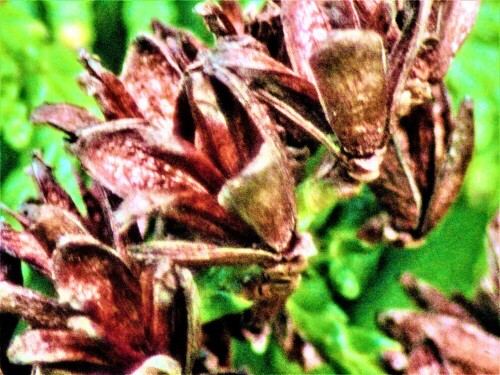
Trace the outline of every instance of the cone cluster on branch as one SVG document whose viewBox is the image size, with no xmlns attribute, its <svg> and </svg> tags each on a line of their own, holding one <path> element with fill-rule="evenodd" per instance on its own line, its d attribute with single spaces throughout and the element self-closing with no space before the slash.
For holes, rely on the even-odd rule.
<svg viewBox="0 0 500 375">
<path fill-rule="evenodd" d="M 41 195 L 12 216 L 20 222 L 23 232 L 2 223 L 0 257 L 1 369 L 8 374 L 15 365 L 32 365 L 34 373 L 183 373 L 217 371 L 228 362 L 220 357 L 210 361 L 210 350 L 202 338 L 196 288 L 190 270 L 217 265 L 259 265 L 263 273 L 242 286 L 254 304 L 238 321 L 238 329 L 259 332 L 279 314 L 316 249 L 310 235 L 298 231 L 294 188 L 304 174 L 304 161 L 321 146 L 327 150 L 315 177 L 329 179 L 342 197 L 353 196 L 362 182 L 369 183 L 385 212 L 365 225 L 358 233 L 362 239 L 406 246 L 420 241 L 438 222 L 456 197 L 473 149 L 472 105 L 467 99 L 454 119 L 443 79 L 451 61 L 474 23 L 478 2 L 448 1 L 269 1 L 259 13 L 243 14 L 238 2 L 222 0 L 219 4 L 208 1 L 195 6 L 216 38 L 213 48 L 205 45 L 188 32 L 153 21 L 153 35 L 139 35 L 131 44 L 121 73 L 118 77 L 101 65 L 98 58 L 84 51 L 79 54 L 85 70 L 77 82 L 98 102 L 103 119 L 73 104 L 45 104 L 32 113 L 32 123 L 52 125 L 66 133 L 69 147 L 91 179 L 90 188 L 81 180 L 81 193 L 86 206 L 84 215 L 57 182 L 38 152 L 33 156 L 33 175 Z M 50 298 L 21 286 L 20 259 L 52 281 L 56 297 Z M 8 344 L 19 316 L 30 328 Z"/>
</svg>

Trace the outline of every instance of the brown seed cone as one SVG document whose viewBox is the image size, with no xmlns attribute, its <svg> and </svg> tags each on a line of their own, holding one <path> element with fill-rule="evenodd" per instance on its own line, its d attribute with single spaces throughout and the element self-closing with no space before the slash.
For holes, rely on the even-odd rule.
<svg viewBox="0 0 500 375">
<path fill-rule="evenodd" d="M 308 236 L 298 233 L 294 189 L 295 184 L 285 148 L 278 135 L 277 123 L 251 87 L 251 77 L 276 75 L 295 77 L 294 73 L 271 58 L 254 38 L 238 34 L 243 32 L 239 12 L 228 2 L 222 4 L 206 3 L 195 8 L 219 37 L 213 49 L 208 49 L 184 32 L 154 23 L 155 36 L 141 35 L 132 42 L 121 75 L 117 77 L 103 67 L 96 57 L 82 51 L 80 58 L 86 70 L 78 82 L 94 96 L 104 115 L 104 122 L 78 108 L 67 104 L 47 104 L 32 113 L 32 122 L 49 124 L 65 131 L 70 137 L 70 147 L 91 177 L 113 195 L 111 215 L 116 235 L 121 238 L 135 228 L 143 235 L 149 230 L 155 241 L 146 243 L 142 242 L 129 248 L 134 257 L 147 262 L 167 258 L 184 266 L 199 267 L 240 264 L 261 265 L 273 280 L 266 295 L 254 293 L 256 299 L 265 299 L 264 305 L 277 301 L 272 312 L 257 306 L 253 319 L 262 325 L 282 308 L 287 296 L 295 289 L 306 258 L 315 252 L 314 245 Z"/>
<path fill-rule="evenodd" d="M 474 299 L 470 301 L 460 295 L 450 299 L 434 288 L 408 274 L 402 275 L 401 282 L 407 293 L 425 310 L 421 312 L 399 310 L 389 311 L 380 315 L 378 321 L 382 329 L 402 344 L 408 357 L 406 374 L 422 374 L 426 373 L 445 374 L 498 374 L 500 370 L 499 358 L 500 354 L 500 307 L 498 303 L 498 261 L 499 257 L 498 226 L 500 215 L 499 213 L 491 223 L 488 233 L 489 240 L 487 249 L 490 261 L 489 272 L 480 286 Z M 389 359 L 397 357 L 389 354 L 386 359 L 392 370 L 396 371 L 395 362 Z"/>
<path fill-rule="evenodd" d="M 33 156 L 33 176 L 40 192 L 40 200 L 26 206 L 22 214 L 8 210 L 24 227 L 24 231 L 16 231 L 6 224 L 1 224 L 0 273 L 0 325 L 2 358 L 7 352 L 9 360 L 15 365 L 33 365 L 36 373 L 50 373 L 52 368 L 87 373 L 130 373 L 136 370 L 147 371 L 165 371 L 172 373 L 190 372 L 198 355 L 201 331 L 196 289 L 190 271 L 172 264 L 168 259 L 143 263 L 133 259 L 127 249 L 129 243 L 136 240 L 133 236 L 117 233 L 111 213 L 107 194 L 101 189 L 101 195 L 94 195 L 82 184 L 82 196 L 87 204 L 87 216 L 81 215 L 71 199 L 54 178 L 50 168 L 42 160 L 39 154 Z M 57 297 L 51 298 L 21 286 L 19 259 L 38 270 L 52 281 Z M 31 328 L 15 338 L 6 350 L 16 322 L 12 317 L 21 317 Z M 2 368 L 6 373 L 15 368 L 16 374 L 23 369 L 6 363 L 3 357 Z"/>
</svg>

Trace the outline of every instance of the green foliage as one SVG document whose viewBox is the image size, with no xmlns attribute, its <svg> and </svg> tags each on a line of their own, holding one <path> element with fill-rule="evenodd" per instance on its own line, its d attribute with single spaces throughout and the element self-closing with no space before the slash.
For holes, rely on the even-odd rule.
<svg viewBox="0 0 500 375">
<path fill-rule="evenodd" d="M 94 106 L 93 101 L 83 95 L 75 83 L 75 79 L 81 69 L 75 58 L 76 54 L 59 40 L 55 40 L 56 32 L 60 25 L 54 25 L 54 29 L 35 16 L 37 9 L 30 3 L 15 1 L 0 4 L 0 54 L 2 63 L 0 67 L 1 95 L 0 120 L 2 156 L 1 165 L 1 201 L 14 208 L 34 194 L 34 187 L 29 177 L 21 171 L 29 164 L 31 149 L 42 149 L 47 161 L 55 167 L 57 176 L 74 197 L 78 197 L 76 181 L 71 177 L 71 171 L 76 162 L 66 153 L 62 133 L 46 128 L 34 128 L 28 121 L 30 112 L 37 106 L 45 102 L 75 102 L 90 108 Z M 46 11 L 47 16 L 52 13 L 49 6 Z M 63 38 L 61 33 L 57 31 L 58 37 Z"/>
<path fill-rule="evenodd" d="M 298 364 L 288 360 L 282 349 L 273 337 L 263 352 L 254 349 L 249 342 L 244 342 L 236 340 L 233 340 L 232 344 L 234 363 L 235 367 L 248 370 L 254 374 L 303 374 L 304 372 Z M 322 368 L 326 371 L 322 373 L 330 373 L 332 372 L 330 368 Z"/>
<path fill-rule="evenodd" d="M 348 201 L 339 201 L 328 184 L 307 181 L 297 189 L 301 230 L 313 232 L 320 251 L 305 274 L 300 287 L 287 304 L 287 308 L 302 336 L 315 346 L 328 363 L 314 369 L 311 373 L 381 373 L 377 358 L 381 352 L 399 345 L 383 336 L 375 327 L 375 313 L 391 308 L 413 306 L 397 282 L 402 272 L 409 271 L 447 292 L 458 291 L 471 295 L 485 269 L 483 242 L 485 225 L 499 204 L 499 156 L 500 60 L 499 47 L 500 2 L 484 1 L 476 27 L 452 65 L 447 80 L 456 108 L 463 97 L 469 94 L 475 101 L 476 150 L 460 197 L 442 222 L 420 249 L 402 251 L 382 246 L 371 247 L 356 239 L 356 229 L 379 210 L 371 193 L 365 188 L 360 196 Z M 44 102 L 70 102 L 90 109 L 99 114 L 92 99 L 82 94 L 74 80 L 82 70 L 77 61 L 77 48 L 84 47 L 99 55 L 105 66 L 119 73 L 128 42 L 139 32 L 148 31 L 150 19 L 154 17 L 178 27 L 188 28 L 209 44 L 213 39 L 192 9 L 196 1 L 148 1 L 146 7 L 141 0 L 119 1 L 17 1 L 0 2 L 0 161 L 1 201 L 14 208 L 36 193 L 31 180 L 23 171 L 29 164 L 31 149 L 42 149 L 47 162 L 54 167 L 56 176 L 75 199 L 79 199 L 77 186 L 72 174 L 78 163 L 66 152 L 62 134 L 47 127 L 33 127 L 28 121 L 31 110 Z M 238 313 L 249 307 L 250 302 L 239 294 L 240 285 L 258 269 L 214 268 L 198 274 L 197 280 L 202 298 L 202 316 L 205 323 L 231 313 Z M 298 364 L 288 360 L 274 337 L 266 346 L 257 350 L 246 342 L 234 341 L 235 365 L 257 373 L 303 373 Z M 258 6 L 263 1 L 245 0 L 246 5 Z M 38 285 L 40 280 L 25 272 Z"/>
<path fill-rule="evenodd" d="M 94 31 L 93 26 L 94 18 L 92 6 L 92 2 L 87 0 L 81 1 L 74 1 L 44 1 L 46 19 L 54 39 L 58 40 L 67 46 L 74 48 L 88 47 L 92 45 L 94 38 Z"/>
<path fill-rule="evenodd" d="M 397 344 L 388 339 L 378 332 L 373 330 L 360 329 L 348 324 L 349 319 L 347 315 L 335 302 L 325 280 L 318 274 L 311 270 L 304 275 L 303 282 L 299 290 L 287 303 L 287 309 L 301 335 L 308 341 L 313 344 L 330 365 L 339 373 L 370 374 L 382 373 L 378 363 L 382 351 L 398 348 Z"/>
<path fill-rule="evenodd" d="M 259 272 L 258 267 L 246 269 L 235 267 L 213 267 L 198 274 L 196 280 L 201 298 L 201 306 L 202 322 L 204 323 L 212 321 L 222 317 L 228 314 L 236 314 L 242 312 L 251 306 L 252 302 L 240 295 L 241 286 L 243 282 Z"/>
<path fill-rule="evenodd" d="M 149 27 L 151 19 L 155 18 L 167 24 L 176 24 L 179 16 L 177 4 L 173 2 L 169 2 L 158 0 L 149 1 L 146 7 L 144 5 L 144 1 L 125 1 L 122 6 L 122 15 L 127 32 L 127 38 L 130 42 L 139 32 L 147 32 L 151 29 Z"/>
<path fill-rule="evenodd" d="M 299 187 L 299 212 L 309 226 L 302 229 L 312 231 L 317 241 L 319 254 L 311 260 L 311 265 L 303 277 L 300 287 L 287 304 L 288 310 L 302 335 L 316 347 L 337 373 L 370 374 L 381 373 L 379 359 L 382 351 L 398 348 L 398 344 L 387 338 L 373 327 L 368 329 L 353 325 L 352 318 L 346 311 L 358 299 L 362 299 L 362 294 L 371 288 L 370 283 L 375 277 L 383 251 L 383 246 L 368 246 L 356 238 L 356 232 L 360 225 L 377 211 L 373 196 L 366 189 L 358 196 L 348 201 L 340 202 L 324 192 L 319 192 L 326 187 L 321 183 L 307 181 Z M 316 213 L 315 220 L 306 220 L 312 216 L 310 210 Z M 326 197 L 322 202 L 314 197 Z M 311 199 L 316 200 L 317 204 L 311 204 Z"/>
</svg>

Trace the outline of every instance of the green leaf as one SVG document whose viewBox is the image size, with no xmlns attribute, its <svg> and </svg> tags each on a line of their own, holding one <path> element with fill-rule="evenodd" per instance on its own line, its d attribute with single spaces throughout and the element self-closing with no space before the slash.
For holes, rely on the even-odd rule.
<svg viewBox="0 0 500 375">
<path fill-rule="evenodd" d="M 157 19 L 166 24 L 176 24 L 178 19 L 178 9 L 176 3 L 171 1 L 157 0 L 149 0 L 146 7 L 143 0 L 131 0 L 123 3 L 122 13 L 125 26 L 127 30 L 127 38 L 129 42 L 141 32 L 151 32 L 150 25 L 153 18 Z"/>
<path fill-rule="evenodd" d="M 202 323 L 207 323 L 229 314 L 236 314 L 242 312 L 247 309 L 252 305 L 252 302 L 244 298 L 244 297 L 221 291 L 216 291 L 208 292 L 205 288 L 204 293 L 201 293 L 201 311 Z"/>
<path fill-rule="evenodd" d="M 178 8 L 179 12 L 182 16 L 179 15 L 178 22 L 175 26 L 188 29 L 192 32 L 198 37 L 202 40 L 209 44 L 213 44 L 214 39 L 212 34 L 208 30 L 205 26 L 201 17 L 194 13 L 193 10 L 196 4 L 202 1 L 198 0 L 175 0 L 175 3 Z"/>
<path fill-rule="evenodd" d="M 12 53 L 25 55 L 31 58 L 36 58 L 37 47 L 42 43 L 48 39 L 48 34 L 47 29 L 44 24 L 25 11 L 14 7 L 9 2 L 4 4 L 0 4 L 0 23 L 2 26 L 0 29 L 0 42 Z"/>
<path fill-rule="evenodd" d="M 323 278 L 316 272 L 312 269 L 308 269 L 303 276 L 301 283 L 297 291 L 294 293 L 289 301 L 293 307 L 306 311 L 310 314 L 322 314 L 336 321 L 343 323 L 347 323 L 347 315 L 333 302 L 329 288 Z"/>
<path fill-rule="evenodd" d="M 304 274 L 303 281 L 296 292 L 292 296 L 287 303 L 287 309 L 301 336 L 316 347 L 332 368 L 341 373 L 350 373 L 377 374 L 382 372 L 378 364 L 379 357 L 383 351 L 399 347 L 393 341 L 386 338 L 380 333 L 350 326 L 347 315 L 334 301 L 331 293 L 324 279 L 317 273 L 310 269 Z"/>
<path fill-rule="evenodd" d="M 29 198 L 32 198 L 36 196 L 36 191 L 35 186 L 31 178 L 26 175 L 22 169 L 14 169 L 11 173 L 10 172 L 2 182 L 1 191 L 2 202 L 3 202 L 10 207 L 16 209 Z"/>
<path fill-rule="evenodd" d="M 329 278 L 335 289 L 337 291 L 345 298 L 350 300 L 354 299 L 358 297 L 361 291 L 361 287 L 358 280 L 356 276 L 350 269 L 346 267 L 342 264 L 334 259 L 328 264 L 329 268 L 328 270 Z"/>
<path fill-rule="evenodd" d="M 263 353 L 258 353 L 253 350 L 251 344 L 247 341 L 242 342 L 234 339 L 232 341 L 232 354 L 234 367 L 248 370 L 252 373 L 257 374 L 304 374 L 304 372 L 298 363 L 288 360 L 283 350 L 279 345 L 276 340 L 272 337 L 266 349 Z M 329 371 L 325 373 L 331 373 L 331 369 L 327 367 L 322 368 Z"/>
<path fill-rule="evenodd" d="M 251 306 L 253 303 L 241 295 L 241 291 L 242 283 L 257 275 L 261 272 L 258 267 L 213 267 L 200 273 L 196 276 L 196 280 L 201 298 L 201 310 L 202 322 L 206 323 L 229 314 L 234 314 L 242 312 Z"/>
<path fill-rule="evenodd" d="M 93 29 L 93 15 L 92 2 L 87 0 L 73 1 L 44 1 L 46 16 L 53 34 L 56 40 L 73 49 L 82 48 L 88 48 L 92 43 L 94 38 Z"/>
<path fill-rule="evenodd" d="M 22 103 L 18 102 L 4 102 L 2 106 L 0 106 L 0 117 L 2 120 L 2 129 L 5 140 L 13 149 L 20 150 L 29 145 L 32 137 L 33 129 L 27 119 L 28 115 L 26 106 Z"/>
<path fill-rule="evenodd" d="M 265 5 L 266 1 L 264 0 L 241 0 L 239 1 L 243 9 L 245 10 L 249 8 L 258 9 L 260 9 Z"/>
<path fill-rule="evenodd" d="M 296 191 L 297 203 L 298 208 L 299 228 L 300 231 L 314 231 L 324 226 L 328 218 L 338 201 L 334 188 L 330 182 L 325 180 L 316 180 L 309 178 L 299 185 Z"/>
<path fill-rule="evenodd" d="M 339 321 L 327 310 L 313 312 L 305 310 L 291 299 L 287 304 L 287 308 L 301 335 L 308 341 L 313 344 L 326 360 L 328 364 L 341 373 L 366 374 L 384 374 L 378 362 L 382 351 L 399 348 L 399 346 L 379 333 L 351 327 L 345 322 Z"/>
<path fill-rule="evenodd" d="M 94 19 L 95 41 L 93 47 L 93 52 L 99 56 L 105 67 L 116 73 L 120 72 L 126 49 L 126 30 L 122 20 L 121 11 L 124 1 L 109 1 L 95 0 L 93 4 L 95 18 Z"/>
</svg>

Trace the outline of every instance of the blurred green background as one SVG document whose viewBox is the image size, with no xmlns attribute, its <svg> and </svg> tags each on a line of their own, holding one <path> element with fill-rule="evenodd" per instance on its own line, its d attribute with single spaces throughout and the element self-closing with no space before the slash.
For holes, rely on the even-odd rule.
<svg viewBox="0 0 500 375">
<path fill-rule="evenodd" d="M 500 71 L 499 50 L 500 1 L 483 1 L 475 28 L 455 60 L 446 79 L 456 107 L 463 96 L 470 95 L 475 102 L 476 148 L 461 194 L 451 210 L 420 249 L 399 250 L 381 246 L 370 247 L 355 239 L 356 229 L 378 209 L 373 197 L 367 190 L 353 200 L 341 203 L 329 198 L 328 187 L 306 181 L 297 191 L 302 229 L 312 231 L 321 250 L 305 274 L 300 288 L 286 306 L 302 335 L 319 349 L 327 363 L 311 371 L 315 373 L 381 373 L 378 358 L 381 350 L 398 346 L 375 328 L 375 316 L 377 312 L 396 307 L 414 307 L 398 285 L 398 276 L 405 271 L 410 271 L 448 293 L 460 291 L 470 297 L 485 270 L 484 242 L 485 226 L 499 205 L 499 145 Z M 74 79 L 82 70 L 76 59 L 78 48 L 86 48 L 99 55 L 106 67 L 118 74 L 129 42 L 138 32 L 147 31 L 152 17 L 176 26 L 190 29 L 206 42 L 211 42 L 212 38 L 192 9 L 197 1 L 0 1 L 0 159 L 1 201 L 14 209 L 35 193 L 34 185 L 24 171 L 29 164 L 32 149 L 42 149 L 47 162 L 54 167 L 56 176 L 78 202 L 77 185 L 71 174 L 77 163 L 66 151 L 61 133 L 47 127 L 33 127 L 28 120 L 31 110 L 45 102 L 68 102 L 86 107 L 99 114 L 92 99 L 82 94 Z M 234 295 L 228 285 L 238 272 L 227 270 L 211 270 L 199 276 L 205 321 L 248 307 L 247 302 Z M 247 343 L 235 342 L 235 364 L 257 373 L 301 373 L 298 365 L 288 361 L 277 343 L 272 340 L 265 348 L 253 348 Z M 262 1 L 245 1 L 244 6 L 258 6 Z"/>
</svg>

